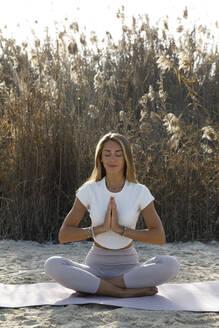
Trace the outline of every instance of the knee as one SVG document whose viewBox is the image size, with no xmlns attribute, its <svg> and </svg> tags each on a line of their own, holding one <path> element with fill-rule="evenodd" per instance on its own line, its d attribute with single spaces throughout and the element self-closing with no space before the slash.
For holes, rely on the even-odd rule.
<svg viewBox="0 0 219 328">
<path fill-rule="evenodd" d="M 172 279 L 176 277 L 179 271 L 179 263 L 175 257 L 171 256 L 162 256 L 162 261 L 164 266 L 164 270 L 169 278 L 168 280 Z"/>
<path fill-rule="evenodd" d="M 54 274 L 57 270 L 57 268 L 59 264 L 61 258 L 56 256 L 54 256 L 49 258 L 48 258 L 45 263 L 44 266 L 44 270 L 47 276 L 48 275 L 49 277 L 53 277 Z"/>
</svg>

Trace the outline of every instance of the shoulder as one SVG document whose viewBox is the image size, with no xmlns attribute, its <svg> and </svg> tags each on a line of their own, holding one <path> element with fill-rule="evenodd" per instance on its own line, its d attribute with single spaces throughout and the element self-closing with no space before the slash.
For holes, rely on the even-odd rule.
<svg viewBox="0 0 219 328">
<path fill-rule="evenodd" d="M 95 182 L 97 181 L 90 181 L 86 182 L 80 187 L 79 188 L 76 193 L 80 193 L 81 191 L 85 192 L 86 191 L 93 191 L 97 189 L 99 189 L 103 187 L 103 178 L 102 180 Z"/>
<path fill-rule="evenodd" d="M 150 190 L 145 186 L 146 185 L 140 183 L 128 182 L 128 188 L 133 191 L 140 192 L 146 192 Z"/>
</svg>

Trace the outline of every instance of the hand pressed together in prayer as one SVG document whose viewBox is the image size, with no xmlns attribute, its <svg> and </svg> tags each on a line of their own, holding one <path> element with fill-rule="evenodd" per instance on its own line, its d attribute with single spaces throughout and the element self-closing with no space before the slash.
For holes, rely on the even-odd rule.
<svg viewBox="0 0 219 328">
<path fill-rule="evenodd" d="M 103 226 L 105 232 L 111 230 L 116 233 L 121 234 L 123 230 L 122 226 L 119 225 L 118 220 L 118 213 L 117 211 L 115 199 L 112 197 L 111 197 L 109 202 L 105 218 Z"/>
</svg>

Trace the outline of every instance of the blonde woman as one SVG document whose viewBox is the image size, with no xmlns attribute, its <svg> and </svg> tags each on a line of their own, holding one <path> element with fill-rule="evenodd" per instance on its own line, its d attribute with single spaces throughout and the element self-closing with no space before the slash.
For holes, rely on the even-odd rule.
<svg viewBox="0 0 219 328">
<path fill-rule="evenodd" d="M 45 264 L 45 272 L 50 277 L 66 287 L 75 290 L 80 294 L 85 293 L 118 297 L 154 296 L 158 291 L 157 286 L 172 279 L 177 275 L 179 268 L 177 260 L 170 256 L 158 256 L 142 264 L 139 263 L 137 253 L 133 245 L 132 240 L 150 244 L 163 245 L 165 241 L 165 233 L 160 219 L 154 207 L 154 198 L 147 187 L 137 182 L 130 144 L 123 135 L 116 133 L 109 133 L 102 137 L 96 147 L 95 164 L 92 174 L 88 181 L 80 187 L 76 194 L 76 198 L 72 208 L 65 219 L 59 232 L 59 242 L 65 243 L 83 240 L 93 237 L 94 242 L 87 256 L 84 264 L 77 263 L 65 258 L 56 256 L 49 258 Z M 92 223 L 90 227 L 80 229 L 78 226 L 87 209 L 89 212 Z M 140 213 L 142 213 L 147 229 L 136 230 L 136 224 Z"/>
</svg>

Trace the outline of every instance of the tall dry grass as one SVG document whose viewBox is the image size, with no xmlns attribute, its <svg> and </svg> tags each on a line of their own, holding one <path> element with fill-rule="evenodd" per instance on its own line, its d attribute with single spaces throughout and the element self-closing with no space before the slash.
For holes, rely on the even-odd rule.
<svg viewBox="0 0 219 328">
<path fill-rule="evenodd" d="M 0 34 L 0 205 L 0 238 L 29 239 L 40 241 L 56 240 L 58 230 L 65 216 L 72 206 L 75 191 L 90 174 L 92 169 L 95 146 L 99 137 L 109 131 L 117 131 L 126 135 L 132 143 L 139 181 L 146 184 L 156 197 L 156 206 L 164 224 L 168 241 L 202 240 L 219 239 L 219 209 L 218 173 L 219 163 L 219 54 L 216 46 L 208 47 L 208 40 L 211 36 L 205 27 L 196 27 L 190 32 L 184 28 L 183 23 L 177 28 L 180 37 L 176 39 L 168 33 L 168 21 L 165 22 L 163 30 L 151 26 L 148 17 L 133 18 L 131 27 L 124 24 L 124 11 L 120 10 L 117 15 L 122 25 L 122 36 L 116 44 L 108 31 L 106 35 L 104 46 L 100 45 L 94 32 L 88 38 L 75 22 L 68 25 L 59 34 L 55 43 L 48 36 L 43 40 L 35 40 L 35 46 L 29 49 L 27 44 L 17 45 L 14 39 L 6 39 Z M 82 225 L 87 224 L 89 219 L 87 215 Z M 143 226 L 143 221 L 139 221 L 139 227 Z M 184 11 L 184 21 L 188 17 Z"/>
</svg>

